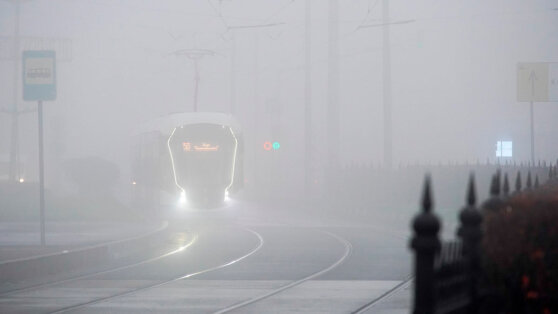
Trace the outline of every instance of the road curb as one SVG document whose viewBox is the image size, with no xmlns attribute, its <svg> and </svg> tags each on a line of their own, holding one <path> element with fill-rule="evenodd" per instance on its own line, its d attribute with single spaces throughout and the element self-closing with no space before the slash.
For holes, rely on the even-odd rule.
<svg viewBox="0 0 558 314">
<path fill-rule="evenodd" d="M 42 255 L 0 262 L 0 277 L 3 282 L 15 282 L 39 276 L 52 275 L 73 270 L 94 266 L 112 260 L 128 256 L 149 246 L 151 242 L 155 240 L 158 235 L 168 227 L 168 222 L 165 221 L 156 229 L 141 235 L 99 244 L 81 248 Z"/>
</svg>

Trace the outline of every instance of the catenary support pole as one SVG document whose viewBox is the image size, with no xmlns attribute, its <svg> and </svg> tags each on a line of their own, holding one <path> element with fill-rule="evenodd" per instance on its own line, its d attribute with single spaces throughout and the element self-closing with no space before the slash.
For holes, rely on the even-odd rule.
<svg viewBox="0 0 558 314">
<path fill-rule="evenodd" d="M 41 246 L 46 246 L 45 231 L 45 209 L 44 202 L 45 204 L 44 195 L 44 156 L 43 133 L 43 104 L 42 100 L 38 100 L 38 119 L 39 153 L 39 178 L 40 200 L 40 230 Z"/>
<path fill-rule="evenodd" d="M 384 166 L 389 170 L 392 166 L 392 131 L 391 84 L 391 72 L 390 37 L 389 12 L 389 0 L 383 0 L 383 6 L 382 17 L 385 24 L 383 28 L 383 102 L 384 134 Z"/>
<path fill-rule="evenodd" d="M 329 181 L 331 178 L 331 171 L 338 166 L 339 158 L 339 95 L 338 91 L 339 87 L 339 0 L 329 0 L 329 24 L 328 29 L 329 35 L 328 60 L 328 102 L 327 123 L 328 155 L 328 165 L 330 173 Z"/>
<path fill-rule="evenodd" d="M 235 115 L 236 111 L 236 35 L 234 30 L 231 30 L 231 44 L 230 67 L 230 114 Z"/>
<path fill-rule="evenodd" d="M 312 104 L 311 99 L 311 46 L 311 0 L 306 0 L 305 7 L 305 157 L 304 161 L 305 183 L 305 189 L 308 194 L 310 192 L 311 178 L 312 173 L 310 167 L 311 163 L 312 139 L 311 116 L 312 112 L 311 107 Z"/>
<path fill-rule="evenodd" d="M 10 156 L 9 181 L 15 181 L 19 180 L 18 176 L 20 175 L 19 170 L 19 130 L 18 101 L 19 93 L 18 95 L 19 77 L 19 71 L 20 53 L 19 48 L 20 44 L 19 40 L 20 8 L 20 1 L 15 1 L 15 17 L 13 57 L 13 80 L 14 84 L 13 89 L 13 101 L 11 113 L 11 123 Z"/>
</svg>

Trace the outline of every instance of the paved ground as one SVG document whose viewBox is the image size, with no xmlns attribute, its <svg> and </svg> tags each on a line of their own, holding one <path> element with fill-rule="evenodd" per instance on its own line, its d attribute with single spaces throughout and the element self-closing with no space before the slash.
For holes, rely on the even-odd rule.
<svg viewBox="0 0 558 314">
<path fill-rule="evenodd" d="M 48 313 L 63 309 L 78 313 L 215 313 L 225 309 L 233 313 L 351 313 L 390 291 L 408 278 L 411 265 L 411 255 L 407 247 L 410 231 L 407 224 L 401 228 L 382 220 L 349 222 L 290 209 L 280 211 L 243 204 L 238 204 L 224 210 L 202 212 L 196 211 L 176 213 L 168 229 L 170 241 L 158 250 L 162 257 L 133 266 L 38 288 L 0 295 L 0 313 Z M 408 313 L 410 306 L 410 291 L 407 284 L 376 303 L 366 313 Z M 240 308 L 234 305 L 255 301 Z M 74 306 L 93 301 L 82 307 Z"/>
<path fill-rule="evenodd" d="M 68 250 L 72 250 L 108 242 L 118 240 L 139 236 L 158 229 L 161 227 L 161 223 L 147 223 L 143 224 L 135 223 L 112 223 L 108 222 L 100 223 L 74 222 L 67 222 L 47 223 L 45 227 L 46 242 L 46 246 L 40 246 L 40 227 L 38 223 L 18 222 L 0 222 L 0 263 L 18 259 L 27 258 L 48 254 L 52 254 Z"/>
</svg>

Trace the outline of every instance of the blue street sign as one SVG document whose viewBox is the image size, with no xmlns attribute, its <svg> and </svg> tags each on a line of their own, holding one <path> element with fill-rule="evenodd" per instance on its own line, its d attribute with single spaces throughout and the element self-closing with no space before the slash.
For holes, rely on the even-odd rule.
<svg viewBox="0 0 558 314">
<path fill-rule="evenodd" d="M 22 61 L 23 65 L 22 67 L 23 71 L 22 75 L 23 81 L 23 98 L 25 101 L 46 100 L 56 100 L 56 72 L 55 51 L 23 51 Z"/>
</svg>

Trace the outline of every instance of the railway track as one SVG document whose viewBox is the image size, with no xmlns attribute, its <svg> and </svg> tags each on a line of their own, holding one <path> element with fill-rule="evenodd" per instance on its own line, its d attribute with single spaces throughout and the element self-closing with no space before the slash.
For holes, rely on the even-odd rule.
<svg viewBox="0 0 558 314">
<path fill-rule="evenodd" d="M 414 277 L 409 275 L 406 279 L 391 289 L 387 291 L 378 297 L 365 304 L 354 311 L 350 312 L 353 314 L 361 314 L 365 313 L 391 296 L 403 289 L 407 288 L 411 284 Z"/>
<path fill-rule="evenodd" d="M 92 305 L 109 301 L 150 289 L 156 288 L 181 280 L 187 279 L 195 276 L 214 271 L 230 266 L 254 254 L 261 249 L 264 244 L 263 237 L 258 233 L 250 229 L 246 229 L 258 237 L 259 241 L 258 245 L 248 253 L 240 257 L 223 264 L 187 274 L 168 280 L 118 293 L 105 297 L 74 305 L 59 309 L 50 313 L 65 313 L 74 311 Z M 222 309 L 214 313 L 225 313 L 246 307 L 250 305 L 271 297 L 282 292 L 295 287 L 307 281 L 315 278 L 333 269 L 343 263 L 348 257 L 352 251 L 352 247 L 351 243 L 335 234 L 328 232 L 323 232 L 327 235 L 339 242 L 344 246 L 343 254 L 333 263 L 324 268 L 320 269 L 309 275 L 289 283 L 270 292 L 249 299 Z"/>
<path fill-rule="evenodd" d="M 244 229 L 255 235 L 258 239 L 258 245 L 247 253 L 237 258 L 222 264 L 204 269 L 199 271 L 189 273 L 167 280 L 161 281 L 157 283 L 144 286 L 108 296 L 77 304 L 59 309 L 49 313 L 65 313 L 83 308 L 92 305 L 112 300 L 117 298 L 122 297 L 142 291 L 159 287 L 167 284 L 199 275 L 224 268 L 239 262 L 259 251 L 264 243 L 262 236 L 257 232 L 250 229 Z"/>
<path fill-rule="evenodd" d="M 194 244 L 197 239 L 197 235 L 193 235 L 190 241 L 176 249 L 172 250 L 161 255 L 136 262 L 107 269 L 79 275 L 64 279 L 47 282 L 10 290 L 0 293 L 0 298 L 5 297 L 19 293 L 27 292 L 47 287 L 54 286 L 71 282 L 96 276 L 107 274 L 118 271 L 154 262 L 173 255 L 184 250 Z"/>
<path fill-rule="evenodd" d="M 241 228 L 257 238 L 257 243 L 244 254 L 221 264 L 182 274 L 169 279 L 163 280 L 133 288 L 126 288 L 126 290 L 91 299 L 49 310 L 49 313 L 62 313 L 73 312 L 93 305 L 116 300 L 118 303 L 121 298 L 167 285 L 175 282 L 222 269 L 240 262 L 258 252 L 265 244 L 264 238 L 256 231 L 246 228 Z M 249 311 L 251 306 L 280 294 L 327 273 L 346 261 L 353 251 L 353 246 L 349 241 L 334 233 L 320 230 L 323 234 L 341 245 L 342 250 L 338 257 L 332 256 L 333 261 L 310 274 L 289 282 L 264 293 L 250 297 L 238 302 L 214 311 L 218 314 L 236 311 L 242 312 L 245 308 Z M 187 249 L 197 241 L 197 235 L 193 235 L 189 242 L 176 249 L 161 255 L 135 263 L 111 269 L 59 281 L 12 291 L 2 294 L 0 298 L 18 293 L 27 292 L 51 286 L 62 285 L 70 282 L 128 269 L 143 265 L 157 262 Z M 351 313 L 364 313 L 379 303 L 409 284 L 411 277 L 373 300 L 356 309 Z"/>
<path fill-rule="evenodd" d="M 339 259 L 329 266 L 323 269 L 319 270 L 312 274 L 295 281 L 264 294 L 255 297 L 245 301 L 232 305 L 228 307 L 215 312 L 215 314 L 221 314 L 233 311 L 245 307 L 263 300 L 287 290 L 295 287 L 307 281 L 315 278 L 321 275 L 326 273 L 331 270 L 343 263 L 350 254 L 352 250 L 352 246 L 351 243 L 335 234 L 328 232 L 324 232 L 328 235 L 340 242 L 344 245 L 344 252 Z"/>
</svg>

